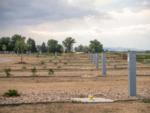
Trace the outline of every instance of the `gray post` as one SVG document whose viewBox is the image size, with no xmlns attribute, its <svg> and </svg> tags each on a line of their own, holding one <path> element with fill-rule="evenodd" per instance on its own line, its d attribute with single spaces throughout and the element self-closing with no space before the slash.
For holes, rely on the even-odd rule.
<svg viewBox="0 0 150 113">
<path fill-rule="evenodd" d="M 92 56 L 92 53 L 90 53 L 90 60 L 92 64 L 92 58 L 93 60 Z"/>
<path fill-rule="evenodd" d="M 99 55 L 100 54 L 96 53 L 96 67 L 98 70 L 99 66 Z"/>
<path fill-rule="evenodd" d="M 131 50 L 128 54 L 128 82 L 129 96 L 136 96 L 136 52 L 132 51 Z"/>
<path fill-rule="evenodd" d="M 96 57 L 96 53 L 94 53 L 94 64 L 96 65 L 97 58 Z"/>
<path fill-rule="evenodd" d="M 94 55 L 92 52 L 92 62 L 94 65 L 94 59 L 95 61 Z"/>
<path fill-rule="evenodd" d="M 106 53 L 104 51 L 102 54 L 102 75 L 105 76 L 106 76 Z"/>
</svg>

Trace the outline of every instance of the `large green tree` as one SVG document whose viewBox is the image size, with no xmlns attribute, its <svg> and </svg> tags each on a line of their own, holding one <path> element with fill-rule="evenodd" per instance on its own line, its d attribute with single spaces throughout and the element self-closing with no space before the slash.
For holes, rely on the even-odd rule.
<svg viewBox="0 0 150 113">
<path fill-rule="evenodd" d="M 65 52 L 72 52 L 73 48 L 73 44 L 75 43 L 75 39 L 74 39 L 71 37 L 67 37 L 63 42 L 63 44 L 65 48 Z"/>
<path fill-rule="evenodd" d="M 42 53 L 46 53 L 47 52 L 47 48 L 45 43 L 43 42 L 40 48 Z"/>
<path fill-rule="evenodd" d="M 27 40 L 27 48 L 28 52 L 33 53 L 37 51 L 36 49 L 36 45 L 34 40 L 30 38 Z"/>
<path fill-rule="evenodd" d="M 63 51 L 63 46 L 59 44 L 58 45 L 58 41 L 53 39 L 50 39 L 50 41 L 49 39 L 47 43 L 48 47 L 48 51 L 51 53 L 62 53 Z"/>
<path fill-rule="evenodd" d="M 58 41 L 53 39 L 49 39 L 51 40 L 48 40 L 47 44 L 48 46 L 48 50 L 50 53 L 54 53 L 58 51 L 57 50 Z"/>
<path fill-rule="evenodd" d="M 95 40 L 90 41 L 90 43 L 89 47 L 91 52 L 94 53 L 99 53 L 103 51 L 103 45 L 102 45 L 100 41 L 99 43 L 99 41 L 95 39 Z"/>
<path fill-rule="evenodd" d="M 1 37 L 0 40 L 0 51 L 12 51 L 11 42 L 11 41 L 10 37 Z"/>
<path fill-rule="evenodd" d="M 57 52 L 59 53 L 63 53 L 64 50 L 62 45 L 58 44 L 57 47 Z"/>
</svg>

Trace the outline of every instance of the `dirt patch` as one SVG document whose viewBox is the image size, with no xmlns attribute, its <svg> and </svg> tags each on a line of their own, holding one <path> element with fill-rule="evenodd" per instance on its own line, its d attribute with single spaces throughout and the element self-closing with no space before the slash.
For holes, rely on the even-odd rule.
<svg viewBox="0 0 150 113">
<path fill-rule="evenodd" d="M 148 104 L 141 102 L 135 102 L 130 101 L 132 102 L 125 102 L 109 103 L 93 104 L 89 104 L 71 103 L 56 103 L 38 104 L 26 104 L 14 106 L 0 106 L 0 113 L 34 113 L 89 113 L 87 112 L 92 113 L 149 113 L 150 109 L 150 104 Z"/>
</svg>

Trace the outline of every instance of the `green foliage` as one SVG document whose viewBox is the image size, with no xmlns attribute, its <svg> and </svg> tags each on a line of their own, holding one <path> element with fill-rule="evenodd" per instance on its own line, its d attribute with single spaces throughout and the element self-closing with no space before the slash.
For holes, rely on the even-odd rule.
<svg viewBox="0 0 150 113">
<path fill-rule="evenodd" d="M 33 53 L 37 51 L 36 49 L 36 45 L 34 40 L 30 38 L 27 40 L 27 50 L 31 53 Z"/>
<path fill-rule="evenodd" d="M 23 38 L 21 38 L 17 40 L 15 46 L 16 50 L 20 53 L 23 53 L 26 48 L 25 39 Z"/>
<path fill-rule="evenodd" d="M 76 53 L 77 52 L 81 52 L 88 53 L 89 51 L 89 47 L 87 46 L 79 45 L 79 46 L 75 48 Z"/>
<path fill-rule="evenodd" d="M 58 52 L 60 56 L 62 52 L 63 53 L 64 50 L 62 45 L 58 44 L 56 50 L 57 54 Z"/>
<path fill-rule="evenodd" d="M 42 53 L 46 53 L 47 52 L 47 48 L 45 43 L 43 42 L 41 46 L 41 51 Z"/>
<path fill-rule="evenodd" d="M 0 40 L 0 51 L 12 51 L 13 50 L 11 45 L 11 41 L 10 37 L 1 37 Z"/>
<path fill-rule="evenodd" d="M 150 55 L 148 54 L 139 54 L 141 55 L 137 55 L 136 58 L 138 62 L 146 64 L 150 64 Z"/>
<path fill-rule="evenodd" d="M 54 74 L 54 70 L 52 69 L 48 69 L 48 75 L 50 75 Z"/>
<path fill-rule="evenodd" d="M 7 47 L 4 43 L 2 46 L 2 50 L 5 51 L 7 50 Z"/>
<path fill-rule="evenodd" d="M 89 47 L 91 52 L 94 53 L 99 53 L 103 51 L 103 46 L 99 41 L 95 39 L 96 40 L 90 41 L 90 43 Z"/>
<path fill-rule="evenodd" d="M 146 103 L 150 103 L 150 99 L 143 99 L 143 102 Z"/>
<path fill-rule="evenodd" d="M 48 44 L 48 49 L 49 53 L 54 53 L 52 54 L 57 53 L 62 53 L 63 52 L 63 48 L 59 43 L 58 45 L 58 41 L 53 39 L 49 40 L 48 39 L 47 46 Z"/>
<path fill-rule="evenodd" d="M 9 90 L 3 94 L 3 96 L 8 97 L 15 97 L 20 96 L 20 95 L 17 90 L 13 89 L 11 90 L 12 89 Z"/>
<path fill-rule="evenodd" d="M 74 42 L 75 44 L 75 39 L 71 38 L 73 37 L 70 37 L 66 38 L 63 42 L 64 48 L 65 46 L 65 52 L 68 52 L 66 53 L 72 52 L 73 46 Z"/>
<path fill-rule="evenodd" d="M 11 73 L 11 68 L 8 68 L 4 69 L 4 71 L 6 75 L 6 77 L 10 77 L 11 76 L 10 71 Z"/>
<path fill-rule="evenodd" d="M 36 77 L 37 70 L 35 66 L 31 69 L 31 71 L 34 77 L 35 75 Z"/>
</svg>

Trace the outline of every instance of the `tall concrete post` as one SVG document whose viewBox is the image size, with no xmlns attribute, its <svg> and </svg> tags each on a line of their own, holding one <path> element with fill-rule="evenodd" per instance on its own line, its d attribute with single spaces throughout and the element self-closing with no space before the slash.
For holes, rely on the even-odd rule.
<svg viewBox="0 0 150 113">
<path fill-rule="evenodd" d="M 91 53 L 87 53 L 89 54 L 89 60 L 91 60 Z"/>
<path fill-rule="evenodd" d="M 92 53 L 90 53 L 90 60 L 92 64 L 92 58 L 93 60 L 92 56 L 93 58 Z"/>
<path fill-rule="evenodd" d="M 95 61 L 95 56 L 93 52 L 92 57 L 92 62 L 94 65 Z"/>
<path fill-rule="evenodd" d="M 95 52 L 94 54 L 94 63 L 96 66 L 97 58 L 95 57 L 97 57 Z"/>
<path fill-rule="evenodd" d="M 136 52 L 132 51 L 131 50 L 128 54 L 128 91 L 129 89 L 128 93 L 129 91 L 129 96 L 136 96 Z"/>
<path fill-rule="evenodd" d="M 102 76 L 106 76 L 106 53 L 104 51 L 102 54 Z"/>
<path fill-rule="evenodd" d="M 96 67 L 98 70 L 99 66 L 99 55 L 100 54 L 96 53 Z"/>
</svg>

